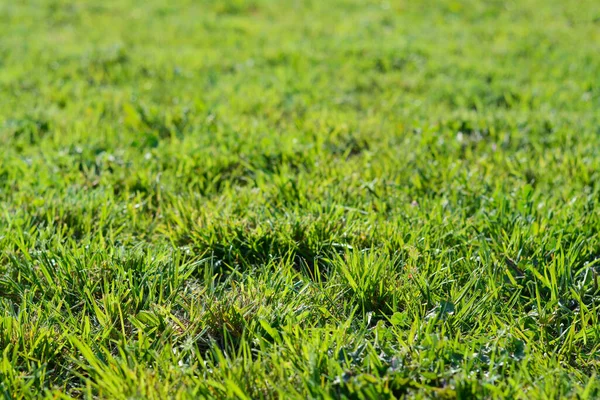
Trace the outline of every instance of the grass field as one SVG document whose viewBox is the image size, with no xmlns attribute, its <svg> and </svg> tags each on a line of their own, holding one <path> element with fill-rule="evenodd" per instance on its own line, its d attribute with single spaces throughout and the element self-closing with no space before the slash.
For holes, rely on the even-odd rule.
<svg viewBox="0 0 600 400">
<path fill-rule="evenodd" d="M 0 390 L 6 398 L 358 398 L 596 398 L 600 397 L 600 38 L 600 1 L 516 0 L 322 1 L 0 0 Z"/>
</svg>

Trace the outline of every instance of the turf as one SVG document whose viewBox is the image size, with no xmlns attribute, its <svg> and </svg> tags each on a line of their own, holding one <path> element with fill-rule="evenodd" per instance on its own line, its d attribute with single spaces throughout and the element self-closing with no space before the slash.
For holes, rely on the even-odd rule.
<svg viewBox="0 0 600 400">
<path fill-rule="evenodd" d="M 0 4 L 0 392 L 11 398 L 394 398 L 599 398 L 600 356 L 600 3 L 594 0 L 572 2 L 555 0 L 287 1 L 123 1 L 4 0 Z"/>
</svg>

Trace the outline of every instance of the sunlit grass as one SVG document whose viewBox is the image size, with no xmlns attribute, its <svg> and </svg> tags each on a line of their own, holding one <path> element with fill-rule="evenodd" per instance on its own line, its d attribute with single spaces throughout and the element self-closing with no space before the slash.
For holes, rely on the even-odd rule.
<svg viewBox="0 0 600 400">
<path fill-rule="evenodd" d="M 600 367 L 600 111 L 600 3 L 593 1 L 354 1 L 86 1 L 38 0 L 0 3 L 0 391 L 7 398 L 396 398 L 597 398 L 600 394 L 597 372 Z"/>
</svg>

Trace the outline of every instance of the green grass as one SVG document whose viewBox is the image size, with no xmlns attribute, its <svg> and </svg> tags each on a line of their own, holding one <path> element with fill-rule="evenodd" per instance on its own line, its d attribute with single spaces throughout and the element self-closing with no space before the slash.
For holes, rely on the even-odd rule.
<svg viewBox="0 0 600 400">
<path fill-rule="evenodd" d="M 522 0 L 312 1 L 0 0 L 0 392 L 11 398 L 278 398 L 598 398 L 600 394 L 600 139 L 600 3 L 596 1 Z"/>
</svg>

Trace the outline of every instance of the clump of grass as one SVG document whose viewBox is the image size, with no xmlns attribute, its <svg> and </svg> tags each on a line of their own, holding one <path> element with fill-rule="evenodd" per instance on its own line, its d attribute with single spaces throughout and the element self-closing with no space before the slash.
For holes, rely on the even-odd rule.
<svg viewBox="0 0 600 400">
<path fill-rule="evenodd" d="M 348 251 L 342 256 L 338 256 L 333 262 L 333 267 L 348 292 L 349 299 L 358 306 L 363 313 L 369 313 L 373 312 L 384 315 L 388 314 L 397 309 L 399 300 L 397 294 L 402 288 L 401 276 L 399 270 L 399 263 L 388 256 L 384 256 L 372 251 Z"/>
</svg>

